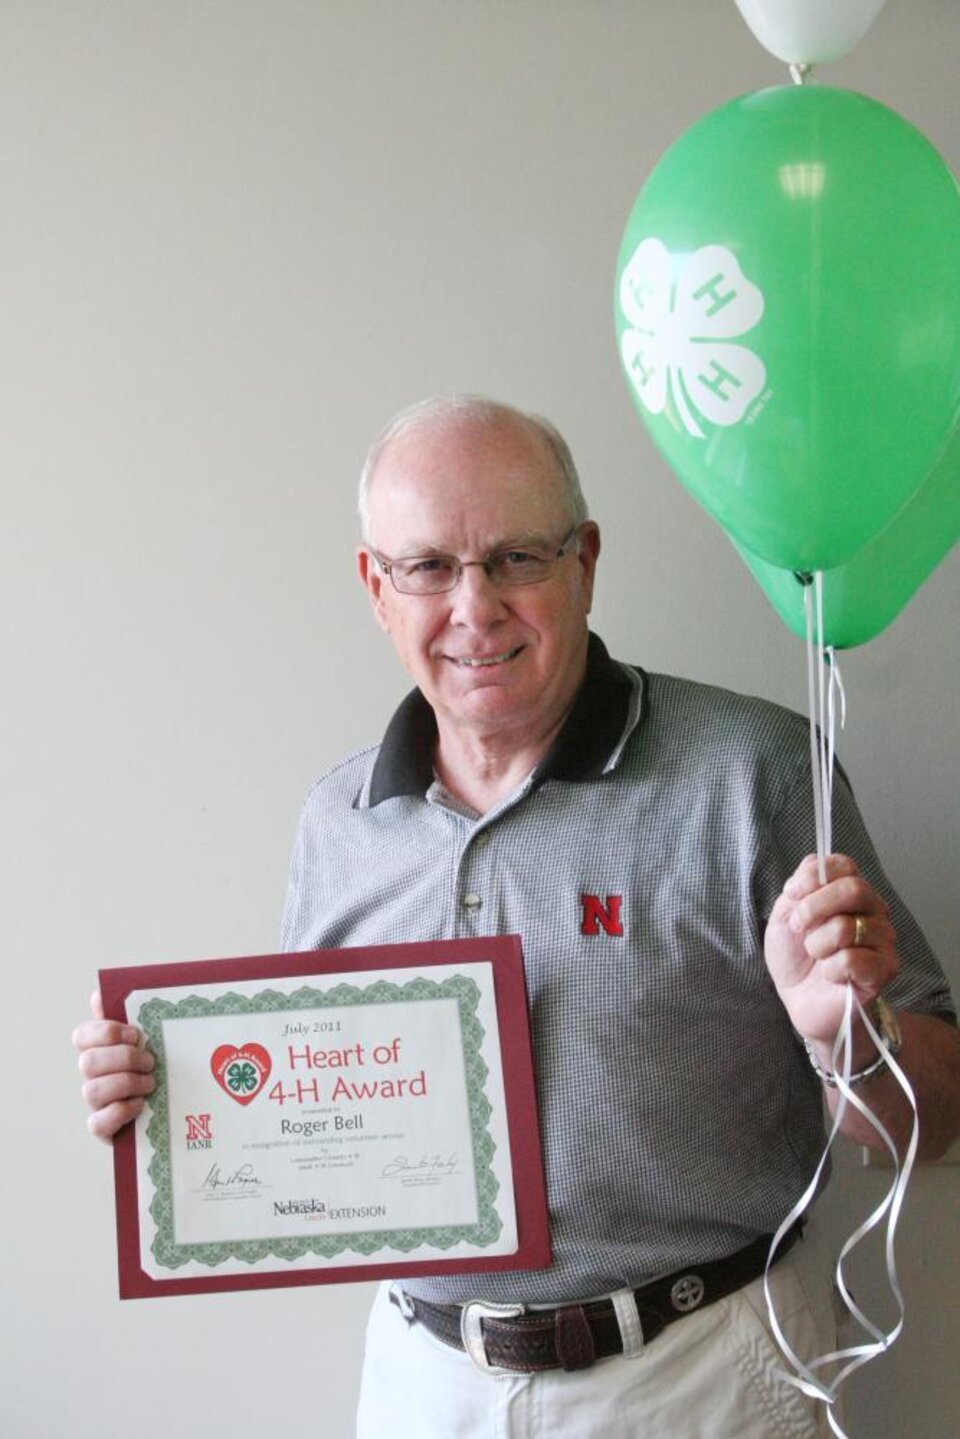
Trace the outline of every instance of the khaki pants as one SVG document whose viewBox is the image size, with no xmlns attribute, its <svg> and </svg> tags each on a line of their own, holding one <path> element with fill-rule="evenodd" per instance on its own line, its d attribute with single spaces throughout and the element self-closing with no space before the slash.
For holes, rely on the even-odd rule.
<svg viewBox="0 0 960 1439">
<path fill-rule="evenodd" d="M 371 1313 L 358 1419 L 358 1439 L 554 1439 L 792 1439 L 820 1439 L 830 1433 L 823 1407 L 783 1381 L 781 1356 L 769 1332 L 762 1278 L 726 1299 L 673 1323 L 635 1357 L 606 1359 L 586 1370 L 501 1378 L 484 1374 L 464 1355 L 439 1342 L 419 1324 L 408 1325 L 383 1285 Z M 836 1347 L 830 1263 L 808 1235 L 773 1269 L 771 1283 L 778 1319 L 799 1358 L 807 1361 Z"/>
</svg>

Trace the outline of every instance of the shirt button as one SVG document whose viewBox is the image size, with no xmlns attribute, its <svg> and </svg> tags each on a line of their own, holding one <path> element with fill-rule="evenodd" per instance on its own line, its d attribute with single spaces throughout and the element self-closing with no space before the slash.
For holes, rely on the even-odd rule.
<svg viewBox="0 0 960 1439">
<path fill-rule="evenodd" d="M 464 908 L 474 910 L 479 908 L 482 904 L 482 899 L 480 895 L 474 892 L 469 892 L 463 896 L 462 903 Z"/>
<path fill-rule="evenodd" d="M 473 843 L 478 847 L 486 847 L 490 841 L 490 835 L 489 831 L 485 830 L 476 835 Z"/>
</svg>

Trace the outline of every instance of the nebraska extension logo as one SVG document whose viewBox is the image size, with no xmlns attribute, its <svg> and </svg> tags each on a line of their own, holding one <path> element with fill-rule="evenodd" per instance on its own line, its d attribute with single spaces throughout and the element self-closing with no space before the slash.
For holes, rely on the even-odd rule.
<svg viewBox="0 0 960 1439">
<path fill-rule="evenodd" d="M 227 1095 L 241 1105 L 246 1106 L 254 1100 L 266 1084 L 272 1068 L 271 1056 L 264 1047 L 256 1043 L 246 1043 L 239 1047 L 227 1044 L 220 1045 L 211 1055 L 211 1070 L 215 1079 Z"/>
</svg>

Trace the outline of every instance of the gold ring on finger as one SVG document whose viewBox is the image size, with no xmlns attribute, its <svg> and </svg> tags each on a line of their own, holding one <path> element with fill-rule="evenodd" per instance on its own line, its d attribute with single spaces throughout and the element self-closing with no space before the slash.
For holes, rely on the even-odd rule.
<svg viewBox="0 0 960 1439">
<path fill-rule="evenodd" d="M 853 947 L 863 947 L 866 937 L 866 922 L 863 915 L 858 914 L 853 917 L 855 922 Z"/>
</svg>

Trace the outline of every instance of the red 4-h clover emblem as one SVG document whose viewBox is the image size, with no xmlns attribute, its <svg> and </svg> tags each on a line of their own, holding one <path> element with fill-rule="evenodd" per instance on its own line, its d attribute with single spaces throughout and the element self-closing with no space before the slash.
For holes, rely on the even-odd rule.
<svg viewBox="0 0 960 1439">
<path fill-rule="evenodd" d="M 255 1043 L 247 1043 L 239 1047 L 227 1044 L 219 1046 L 211 1057 L 211 1070 L 215 1079 L 227 1095 L 243 1106 L 250 1103 L 265 1085 L 272 1068 L 271 1057 L 264 1047 Z"/>
</svg>

